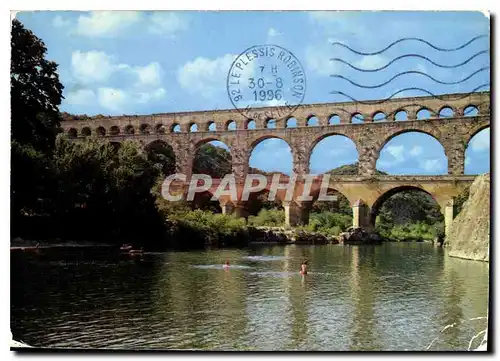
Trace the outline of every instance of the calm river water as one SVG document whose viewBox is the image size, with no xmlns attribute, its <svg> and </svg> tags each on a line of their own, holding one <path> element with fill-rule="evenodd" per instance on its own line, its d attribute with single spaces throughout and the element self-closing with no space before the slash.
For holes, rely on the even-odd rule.
<svg viewBox="0 0 500 361">
<path fill-rule="evenodd" d="M 257 350 L 424 350 L 436 336 L 440 335 L 431 350 L 466 350 L 471 336 L 485 328 L 486 320 L 467 321 L 472 317 L 487 316 L 489 264 L 446 257 L 444 250 L 427 244 L 390 244 L 379 246 L 270 246 L 236 250 L 220 250 L 189 252 L 153 253 L 133 257 L 102 249 L 43 249 L 37 254 L 25 252 L 11 252 L 11 328 L 14 338 L 34 346 L 68 348 Z M 303 258 L 309 258 L 310 274 L 302 277 L 298 271 Z M 457 322 L 462 323 L 439 334 L 444 326 Z M 232 265 L 228 271 L 222 265 L 228 259 Z"/>
</svg>

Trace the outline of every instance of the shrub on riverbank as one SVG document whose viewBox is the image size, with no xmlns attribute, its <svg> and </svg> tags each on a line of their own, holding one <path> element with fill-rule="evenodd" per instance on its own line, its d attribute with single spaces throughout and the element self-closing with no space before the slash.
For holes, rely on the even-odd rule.
<svg viewBox="0 0 500 361">
<path fill-rule="evenodd" d="M 352 217 L 344 214 L 325 211 L 318 213 L 310 213 L 309 223 L 296 228 L 300 229 L 305 232 L 312 232 L 321 233 L 327 235 L 337 235 L 346 230 L 352 225 Z M 248 225 L 260 227 L 284 227 L 285 223 L 285 214 L 284 210 L 272 209 L 263 209 L 255 216 L 250 216 L 248 220 Z"/>
<path fill-rule="evenodd" d="M 409 223 L 402 225 L 395 225 L 389 228 L 377 225 L 376 230 L 383 238 L 392 241 L 402 242 L 403 241 L 431 241 L 437 238 L 440 238 L 444 232 L 444 228 L 443 223 L 438 223 L 431 225 L 421 222 L 417 223 Z"/>
<path fill-rule="evenodd" d="M 242 246 L 246 245 L 248 241 L 247 230 L 245 219 L 223 214 L 216 214 L 198 209 L 172 213 L 168 217 L 169 233 L 168 246 L 172 247 L 179 246 L 195 247 L 212 246 L 216 247 L 223 246 Z M 189 241 L 189 244 L 182 244 L 183 241 Z"/>
<path fill-rule="evenodd" d="M 348 215 L 338 213 L 326 212 L 321 213 L 312 213 L 307 228 L 310 231 L 323 233 L 327 235 L 338 235 L 342 232 L 348 229 L 352 224 L 352 217 Z"/>
<path fill-rule="evenodd" d="M 284 210 L 272 209 L 261 209 L 256 216 L 249 216 L 248 220 L 248 224 L 254 226 L 280 227 L 283 227 L 285 223 L 285 215 Z"/>
</svg>

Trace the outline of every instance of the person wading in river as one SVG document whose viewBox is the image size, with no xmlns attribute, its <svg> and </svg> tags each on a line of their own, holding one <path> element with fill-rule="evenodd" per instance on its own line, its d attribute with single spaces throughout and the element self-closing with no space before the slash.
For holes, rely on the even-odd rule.
<svg viewBox="0 0 500 361">
<path fill-rule="evenodd" d="M 300 270 L 300 274 L 305 275 L 307 274 L 308 260 L 305 260 L 301 265 Z"/>
</svg>

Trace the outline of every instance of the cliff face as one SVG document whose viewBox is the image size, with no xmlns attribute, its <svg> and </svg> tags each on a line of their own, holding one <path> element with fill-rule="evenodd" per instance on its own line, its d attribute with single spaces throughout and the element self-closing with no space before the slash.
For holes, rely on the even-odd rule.
<svg viewBox="0 0 500 361">
<path fill-rule="evenodd" d="M 464 204 L 461 211 L 454 220 L 445 244 L 448 248 L 448 252 L 449 256 L 469 259 L 489 262 L 490 222 L 490 174 L 485 174 L 477 177 L 470 188 L 470 194 L 468 199 Z"/>
</svg>

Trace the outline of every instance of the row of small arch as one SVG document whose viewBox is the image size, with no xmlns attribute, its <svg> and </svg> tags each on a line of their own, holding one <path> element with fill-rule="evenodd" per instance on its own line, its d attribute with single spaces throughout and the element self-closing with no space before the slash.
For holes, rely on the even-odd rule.
<svg viewBox="0 0 500 361">
<path fill-rule="evenodd" d="M 448 106 L 444 106 L 439 112 L 439 118 L 445 118 L 454 117 L 455 113 L 452 108 Z M 477 116 L 479 112 L 477 106 L 471 105 L 464 108 L 463 112 L 464 116 Z M 427 108 L 422 108 L 417 113 L 417 120 L 424 119 L 428 119 L 432 116 Z M 402 110 L 394 114 L 394 121 L 403 121 L 408 120 L 408 115 L 406 111 Z M 141 124 L 139 128 L 139 134 L 149 134 L 153 133 L 153 128 L 148 124 Z M 374 122 L 387 121 L 385 113 L 378 111 L 373 114 L 372 118 Z M 351 123 L 364 123 L 364 117 L 361 113 L 356 113 L 351 116 Z M 307 119 L 306 126 L 319 126 L 319 119 L 313 115 Z M 334 114 L 329 118 L 329 125 L 341 124 L 340 115 Z M 157 124 L 154 128 L 154 133 L 159 134 L 167 133 L 167 128 L 162 124 Z M 292 128 L 297 127 L 297 120 L 293 117 L 288 119 L 285 124 L 285 128 Z M 277 123 L 275 119 L 267 119 L 264 125 L 266 128 L 272 129 L 277 127 Z M 131 135 L 136 133 L 134 126 L 129 124 L 123 128 L 124 134 Z M 121 129 L 117 126 L 111 126 L 109 129 L 109 135 L 113 136 L 121 134 Z M 236 122 L 230 119 L 225 125 L 224 130 L 236 130 Z M 168 132 L 172 133 L 181 132 L 181 128 L 179 124 L 174 123 L 169 127 Z M 104 127 L 100 126 L 96 128 L 96 136 L 103 136 L 107 135 L 107 131 Z M 248 120 L 245 125 L 245 129 L 251 130 L 256 128 L 256 124 L 255 120 Z M 217 131 L 215 121 L 211 121 L 206 124 L 206 131 Z M 83 127 L 81 133 L 82 136 L 92 136 L 92 131 L 90 127 Z M 74 138 L 78 136 L 78 131 L 74 128 L 69 128 L 68 133 L 69 137 Z M 199 130 L 196 122 L 189 125 L 189 132 L 196 132 Z"/>
</svg>

